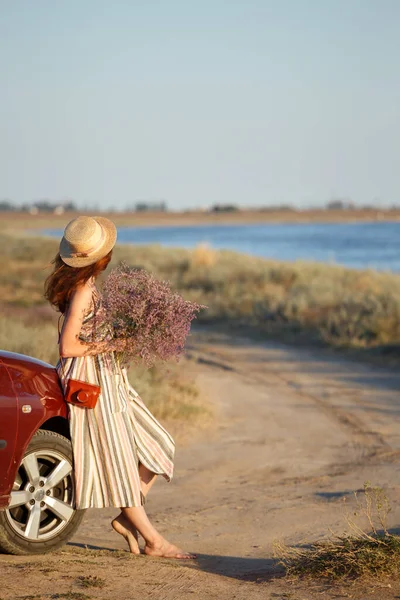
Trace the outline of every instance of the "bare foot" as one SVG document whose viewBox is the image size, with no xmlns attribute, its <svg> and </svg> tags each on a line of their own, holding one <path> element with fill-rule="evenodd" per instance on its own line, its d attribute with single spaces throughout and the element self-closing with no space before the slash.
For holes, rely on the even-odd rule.
<svg viewBox="0 0 400 600">
<path fill-rule="evenodd" d="M 176 546 L 170 543 L 163 539 L 154 545 L 146 544 L 144 549 L 144 553 L 150 556 L 157 557 L 171 558 L 182 559 L 193 559 L 198 558 L 196 554 L 185 552 Z"/>
<path fill-rule="evenodd" d="M 124 515 L 120 515 L 110 523 L 114 530 L 125 538 L 128 543 L 129 547 L 131 553 L 136 554 L 140 554 L 140 550 L 138 542 L 138 535 L 136 529 L 131 528 L 129 524 L 123 516 Z"/>
</svg>

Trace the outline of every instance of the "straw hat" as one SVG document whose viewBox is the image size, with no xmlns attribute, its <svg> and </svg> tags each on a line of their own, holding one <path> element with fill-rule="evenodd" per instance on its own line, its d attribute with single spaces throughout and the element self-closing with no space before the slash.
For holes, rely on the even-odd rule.
<svg viewBox="0 0 400 600">
<path fill-rule="evenodd" d="M 71 221 L 66 227 L 64 231 L 64 235 L 60 243 L 59 253 L 63 262 L 72 267 L 84 267 L 95 263 L 109 253 L 115 244 L 117 236 L 116 227 L 112 221 L 103 217 L 99 217 L 79 216 Z"/>
</svg>

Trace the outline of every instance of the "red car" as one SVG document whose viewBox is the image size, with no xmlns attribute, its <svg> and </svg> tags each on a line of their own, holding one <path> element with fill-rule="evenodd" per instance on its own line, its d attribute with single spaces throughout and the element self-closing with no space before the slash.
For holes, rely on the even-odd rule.
<svg viewBox="0 0 400 600">
<path fill-rule="evenodd" d="M 79 525 L 85 511 L 74 509 L 74 487 L 72 454 L 66 406 L 58 376 L 54 367 L 46 363 L 20 354 L 0 351 L 0 551 L 16 554 L 28 554 L 49 552 L 63 545 L 73 534 Z"/>
</svg>

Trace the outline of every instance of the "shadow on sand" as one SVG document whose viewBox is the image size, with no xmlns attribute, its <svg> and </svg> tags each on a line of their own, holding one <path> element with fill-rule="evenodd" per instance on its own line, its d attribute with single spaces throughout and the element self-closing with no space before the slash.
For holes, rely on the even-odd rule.
<svg viewBox="0 0 400 600">
<path fill-rule="evenodd" d="M 259 558 L 198 554 L 196 560 L 188 560 L 162 559 L 163 563 L 167 560 L 174 564 L 178 564 L 183 567 L 199 570 L 209 573 L 244 581 L 250 581 L 258 583 L 274 579 L 281 579 L 285 574 L 283 567 L 278 564 L 278 561 L 270 558 Z M 70 549 L 77 548 L 91 552 L 100 551 L 105 551 L 111 554 L 116 553 L 127 552 L 127 551 L 114 548 L 73 542 L 69 542 L 67 545 Z M 149 560 L 158 560 L 151 557 Z M 145 554 L 141 556 L 145 559 Z"/>
<path fill-rule="evenodd" d="M 210 573 L 232 578 L 239 580 L 256 582 L 260 583 L 269 580 L 282 578 L 285 574 L 283 567 L 279 565 L 277 560 L 269 558 L 234 557 L 215 555 L 199 554 L 195 561 L 191 561 L 186 565 L 191 568 L 198 569 L 204 572 Z"/>
</svg>

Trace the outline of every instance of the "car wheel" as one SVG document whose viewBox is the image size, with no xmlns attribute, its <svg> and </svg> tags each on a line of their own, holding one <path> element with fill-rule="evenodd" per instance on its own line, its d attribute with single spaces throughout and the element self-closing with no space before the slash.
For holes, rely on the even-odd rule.
<svg viewBox="0 0 400 600">
<path fill-rule="evenodd" d="M 65 544 L 72 536 L 80 524 L 85 511 L 74 509 L 75 496 L 72 461 L 72 449 L 70 441 L 61 435 L 51 431 L 39 430 L 34 435 L 20 464 L 11 494 L 11 501 L 7 509 L 0 511 L 0 550 L 13 554 L 36 554 L 50 552 Z"/>
</svg>

